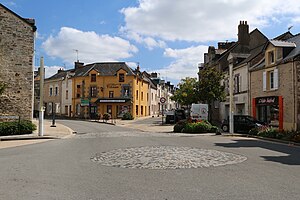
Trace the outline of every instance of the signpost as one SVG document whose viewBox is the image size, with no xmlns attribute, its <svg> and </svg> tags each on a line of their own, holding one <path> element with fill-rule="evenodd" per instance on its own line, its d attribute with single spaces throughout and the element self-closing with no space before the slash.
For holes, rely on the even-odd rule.
<svg viewBox="0 0 300 200">
<path fill-rule="evenodd" d="M 162 108 L 162 126 L 163 124 L 163 119 L 164 113 L 163 106 L 166 102 L 166 98 L 164 97 L 162 97 L 160 98 L 160 102 L 162 106 L 161 110 Z"/>
</svg>

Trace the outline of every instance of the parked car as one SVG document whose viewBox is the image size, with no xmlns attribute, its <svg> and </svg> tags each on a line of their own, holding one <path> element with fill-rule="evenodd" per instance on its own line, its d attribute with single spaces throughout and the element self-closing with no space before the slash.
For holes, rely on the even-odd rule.
<svg viewBox="0 0 300 200">
<path fill-rule="evenodd" d="M 255 119 L 251 116 L 245 115 L 234 115 L 234 132 L 247 133 L 253 128 L 265 125 L 267 125 L 263 122 L 259 121 Z M 223 120 L 221 127 L 221 128 L 224 132 L 228 132 L 229 130 L 229 117 L 227 120 Z"/>
<path fill-rule="evenodd" d="M 186 119 L 186 115 L 185 110 L 181 109 L 175 109 L 177 110 L 172 110 L 167 112 L 166 115 L 166 124 L 172 124 L 176 123 L 181 120 Z"/>
</svg>

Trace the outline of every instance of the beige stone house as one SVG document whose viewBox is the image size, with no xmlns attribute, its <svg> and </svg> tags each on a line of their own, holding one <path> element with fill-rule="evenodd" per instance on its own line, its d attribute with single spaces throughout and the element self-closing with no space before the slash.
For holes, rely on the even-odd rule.
<svg viewBox="0 0 300 200">
<path fill-rule="evenodd" d="M 282 40 L 270 40 L 264 52 L 264 56 L 261 61 L 251 67 L 250 72 L 250 94 L 252 115 L 260 120 L 268 123 L 272 126 L 277 127 L 282 130 L 299 130 L 300 128 L 300 83 L 300 35 L 298 34 L 284 41 Z"/>
<path fill-rule="evenodd" d="M 0 3 L 0 81 L 5 83 L 7 87 L 0 99 L 0 115 L 20 116 L 23 119 L 31 120 L 33 115 L 33 67 L 34 45 L 34 41 L 36 28 L 34 20 L 23 18 Z"/>
</svg>

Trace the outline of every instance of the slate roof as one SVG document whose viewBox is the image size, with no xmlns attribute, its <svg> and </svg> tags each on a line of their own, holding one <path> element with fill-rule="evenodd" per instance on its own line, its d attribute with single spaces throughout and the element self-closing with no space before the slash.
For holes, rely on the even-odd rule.
<svg viewBox="0 0 300 200">
<path fill-rule="evenodd" d="M 300 34 L 298 34 L 293 37 L 287 40 L 289 42 L 291 42 L 295 44 L 296 46 L 283 60 L 283 62 L 285 62 L 295 57 L 296 55 L 297 57 L 300 53 Z"/>
<path fill-rule="evenodd" d="M 270 42 L 273 46 L 278 47 L 296 47 L 295 43 L 287 41 L 275 40 L 270 40 Z"/>
<path fill-rule="evenodd" d="M 131 69 L 130 66 L 129 68 L 125 62 L 102 62 L 100 63 L 95 63 L 86 65 L 75 70 L 75 77 L 83 76 L 87 76 L 90 71 L 94 69 L 95 70 L 101 74 L 99 75 L 106 76 L 111 76 L 116 75 L 117 71 L 118 71 L 121 69 L 125 70 L 128 74 L 126 75 L 135 75 Z"/>
</svg>

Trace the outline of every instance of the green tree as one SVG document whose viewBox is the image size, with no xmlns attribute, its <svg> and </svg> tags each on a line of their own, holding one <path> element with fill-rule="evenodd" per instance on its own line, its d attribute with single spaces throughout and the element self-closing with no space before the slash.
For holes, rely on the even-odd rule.
<svg viewBox="0 0 300 200">
<path fill-rule="evenodd" d="M 192 103 L 196 103 L 197 101 L 196 91 L 197 83 L 197 79 L 195 78 L 185 77 L 187 78 L 182 79 L 178 85 L 178 89 L 176 90 L 174 95 L 170 98 L 173 100 L 182 105 L 189 107 Z"/>
<path fill-rule="evenodd" d="M 200 79 L 198 83 L 197 90 L 198 95 L 196 96 L 198 97 L 197 101 L 205 103 L 209 105 L 209 111 L 212 111 L 211 110 L 211 104 L 215 101 L 224 101 L 226 97 L 225 89 L 223 85 L 221 85 L 221 81 L 224 77 L 222 73 L 214 68 L 215 67 L 209 67 L 202 69 L 199 73 L 199 75 Z M 210 120 L 210 115 L 211 113 L 209 112 L 209 118 Z"/>
</svg>

